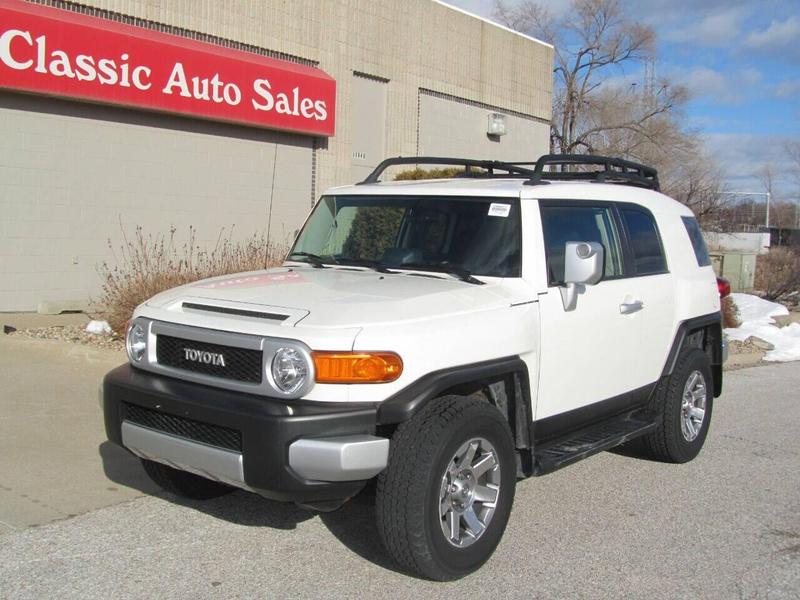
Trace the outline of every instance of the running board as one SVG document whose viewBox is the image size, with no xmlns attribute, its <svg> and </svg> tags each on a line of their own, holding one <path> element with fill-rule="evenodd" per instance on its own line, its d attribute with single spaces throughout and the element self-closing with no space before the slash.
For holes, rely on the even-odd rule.
<svg viewBox="0 0 800 600">
<path fill-rule="evenodd" d="M 534 475 L 543 475 L 567 466 L 592 455 L 609 449 L 647 433 L 656 428 L 658 422 L 654 414 L 638 410 L 636 413 L 621 415 L 573 433 L 567 438 L 560 439 L 535 447 L 534 454 L 535 458 Z"/>
</svg>

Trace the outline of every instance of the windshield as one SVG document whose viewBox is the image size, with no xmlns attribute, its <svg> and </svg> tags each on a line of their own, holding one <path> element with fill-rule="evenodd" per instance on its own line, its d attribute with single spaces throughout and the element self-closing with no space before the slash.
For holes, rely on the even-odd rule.
<svg viewBox="0 0 800 600">
<path fill-rule="evenodd" d="M 520 233 L 519 200 L 514 198 L 482 198 L 386 196 L 326 196 L 320 200 L 299 236 L 289 256 L 299 260 L 389 268 L 402 268 L 437 271 L 459 270 L 476 275 L 503 277 L 520 277 L 521 238 Z"/>
</svg>

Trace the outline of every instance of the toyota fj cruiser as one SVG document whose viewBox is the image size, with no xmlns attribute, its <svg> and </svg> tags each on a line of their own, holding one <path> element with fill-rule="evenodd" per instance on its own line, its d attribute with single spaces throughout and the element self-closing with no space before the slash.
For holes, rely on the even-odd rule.
<svg viewBox="0 0 800 600">
<path fill-rule="evenodd" d="M 322 510 L 335 509 L 375 478 L 377 527 L 388 551 L 408 571 L 435 579 L 454 579 L 478 569 L 493 553 L 509 520 L 517 479 L 548 473 L 603 450 L 634 440 L 654 459 L 682 464 L 696 457 L 707 436 L 714 398 L 721 394 L 723 350 L 718 288 L 698 224 L 689 209 L 659 192 L 655 169 L 618 159 L 578 155 L 548 155 L 533 164 L 423 157 L 386 159 L 362 184 L 328 190 L 312 211 L 282 267 L 195 282 L 159 294 L 137 308 L 127 331 L 128 363 L 107 374 L 102 389 L 108 439 L 141 457 L 147 473 L 166 490 L 194 498 L 209 498 L 237 488 Z M 438 180 L 381 182 L 385 170 L 411 164 L 444 164 L 463 169 L 457 177 Z"/>
</svg>

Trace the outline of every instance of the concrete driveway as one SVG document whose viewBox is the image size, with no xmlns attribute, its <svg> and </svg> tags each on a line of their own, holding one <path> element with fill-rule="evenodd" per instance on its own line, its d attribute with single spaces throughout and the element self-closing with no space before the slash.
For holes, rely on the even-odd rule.
<svg viewBox="0 0 800 600">
<path fill-rule="evenodd" d="M 381 597 L 396 598 L 490 596 L 494 598 L 800 598 L 800 363 L 754 368 L 727 374 L 725 394 L 715 407 L 711 432 L 702 456 L 685 466 L 665 465 L 607 452 L 553 474 L 520 482 L 511 521 L 497 553 L 481 571 L 456 583 L 440 584 L 418 580 L 397 571 L 380 545 L 369 498 L 358 498 L 335 513 L 320 516 L 241 492 L 209 502 L 186 502 L 165 494 L 154 495 L 136 460 L 104 443 L 95 389 L 103 372 L 123 359 L 120 355 L 63 344 L 0 338 L 2 388 L 0 428 L 0 518 L 8 525 L 0 540 L 0 598 L 256 598 Z"/>
<path fill-rule="evenodd" d="M 107 443 L 98 402 L 98 386 L 105 372 L 127 360 L 125 354 L 60 341 L 38 340 L 0 334 L 0 486 L 0 534 L 70 517 L 113 504 L 157 490 L 140 470 L 137 461 L 125 451 Z M 115 483 L 124 471 L 125 484 Z"/>
</svg>

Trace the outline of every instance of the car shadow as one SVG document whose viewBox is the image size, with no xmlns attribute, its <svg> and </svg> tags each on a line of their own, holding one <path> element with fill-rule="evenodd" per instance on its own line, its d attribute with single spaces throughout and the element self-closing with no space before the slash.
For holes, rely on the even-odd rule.
<svg viewBox="0 0 800 600">
<path fill-rule="evenodd" d="M 272 501 L 253 493 L 238 490 L 217 498 L 203 501 L 187 499 L 164 491 L 148 478 L 138 458 L 129 452 L 109 442 L 103 442 L 98 449 L 105 475 L 116 484 L 137 490 L 147 495 L 155 496 L 174 504 L 199 511 L 212 517 L 238 525 L 289 530 L 296 528 L 298 524 L 317 517 L 338 541 L 357 555 L 387 570 L 404 573 L 393 561 L 382 545 L 376 524 L 374 502 L 374 488 L 369 487 L 336 511 L 321 513 L 313 512 L 290 503 Z"/>
</svg>

